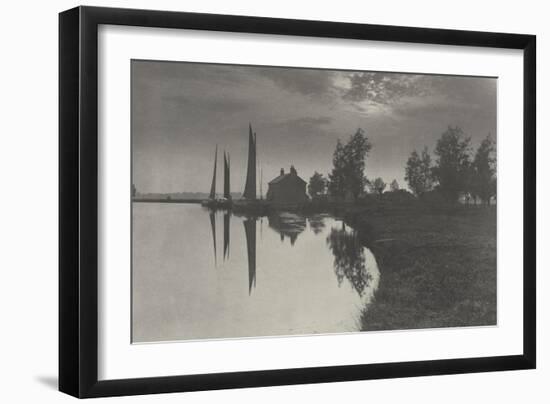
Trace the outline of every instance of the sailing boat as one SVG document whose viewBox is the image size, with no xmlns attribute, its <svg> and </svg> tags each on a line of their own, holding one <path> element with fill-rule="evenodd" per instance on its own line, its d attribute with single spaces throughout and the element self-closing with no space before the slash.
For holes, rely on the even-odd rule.
<svg viewBox="0 0 550 404">
<path fill-rule="evenodd" d="M 268 208 L 267 202 L 257 198 L 257 177 L 256 173 L 257 167 L 257 135 L 252 129 L 251 123 L 249 123 L 248 150 L 247 173 L 244 191 L 241 199 L 234 201 L 232 206 L 234 211 L 239 211 L 246 214 L 260 215 L 266 212 Z"/>
<path fill-rule="evenodd" d="M 246 181 L 242 199 L 234 202 L 232 200 L 230 189 L 230 154 L 224 150 L 224 181 L 223 198 L 216 198 L 217 149 L 217 144 L 214 159 L 214 168 L 209 198 L 206 200 L 202 201 L 202 205 L 215 209 L 234 208 L 241 209 L 247 211 L 253 210 L 259 213 L 266 210 L 267 204 L 263 203 L 262 186 L 260 183 L 260 200 L 258 200 L 256 195 L 257 185 L 256 169 L 257 165 L 256 146 L 256 133 L 252 131 L 251 123 L 249 123 L 248 155 Z"/>
<path fill-rule="evenodd" d="M 210 192 L 209 197 L 207 200 L 202 201 L 202 205 L 213 208 L 225 208 L 230 207 L 231 203 L 230 186 L 229 158 L 229 154 L 224 151 L 224 198 L 216 198 L 216 185 L 217 163 L 217 156 L 218 146 L 216 145 L 214 161 L 214 165 L 213 174 Z"/>
<path fill-rule="evenodd" d="M 252 132 L 251 124 L 249 124 L 249 144 L 248 159 L 247 174 L 244 192 L 243 193 L 243 198 L 247 200 L 256 200 L 256 134 Z"/>
<path fill-rule="evenodd" d="M 224 152 L 224 198 L 229 201 L 231 200 L 230 185 L 230 158 L 229 153 Z"/>
</svg>

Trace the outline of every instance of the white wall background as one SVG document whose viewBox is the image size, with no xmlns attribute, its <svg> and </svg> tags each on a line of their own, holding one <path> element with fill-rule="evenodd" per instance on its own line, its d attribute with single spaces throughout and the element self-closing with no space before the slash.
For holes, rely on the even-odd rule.
<svg viewBox="0 0 550 404">
<path fill-rule="evenodd" d="M 0 205 L 1 266 L 0 271 L 0 312 L 2 328 L 0 336 L 0 393 L 2 403 L 30 402 L 55 403 L 70 402 L 71 398 L 56 391 L 57 377 L 57 26 L 57 13 L 79 4 L 64 0 L 54 3 L 34 1 L 6 2 L 2 8 L 0 82 L 1 121 L 0 150 L 0 179 L 2 194 Z M 507 372 L 329 384 L 118 398 L 108 401 L 135 403 L 199 403 L 214 402 L 269 403 L 311 401 L 326 403 L 346 400 L 380 402 L 462 403 L 467 402 L 525 402 L 544 403 L 549 402 L 550 354 L 547 343 L 550 339 L 550 277 L 545 269 L 550 263 L 550 236 L 545 226 L 550 224 L 548 211 L 543 208 L 550 203 L 550 191 L 545 188 L 550 162 L 542 153 L 550 148 L 550 140 L 544 135 L 550 128 L 550 120 L 545 112 L 550 108 L 550 78 L 543 72 L 550 72 L 550 27 L 545 2 L 526 0 L 515 2 L 463 0 L 459 2 L 390 0 L 376 2 L 343 0 L 332 2 L 285 0 L 267 2 L 248 0 L 189 0 L 185 2 L 162 0 L 153 2 L 112 0 L 108 1 L 90 1 L 88 5 L 143 8 L 281 17 L 443 28 L 529 33 L 538 35 L 538 213 L 538 369 L 533 371 Z"/>
</svg>

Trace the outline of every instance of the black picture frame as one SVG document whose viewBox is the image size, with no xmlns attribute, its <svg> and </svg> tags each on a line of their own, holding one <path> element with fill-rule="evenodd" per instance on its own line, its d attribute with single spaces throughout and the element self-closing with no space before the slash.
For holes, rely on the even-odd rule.
<svg viewBox="0 0 550 404">
<path fill-rule="evenodd" d="M 494 371 L 536 368 L 536 166 L 536 36 L 528 35 L 417 28 L 301 20 L 109 8 L 79 7 L 60 13 L 59 18 L 59 390 L 79 398 L 283 385 Z M 519 355 L 406 362 L 206 374 L 98 381 L 98 81 L 98 28 L 100 24 L 201 30 L 398 42 L 516 49 L 523 50 L 524 69 L 523 110 L 524 171 L 523 304 L 523 353 Z"/>
</svg>

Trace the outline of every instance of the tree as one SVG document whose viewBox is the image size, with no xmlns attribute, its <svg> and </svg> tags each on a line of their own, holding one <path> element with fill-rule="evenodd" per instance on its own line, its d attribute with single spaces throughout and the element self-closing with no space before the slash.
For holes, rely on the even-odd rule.
<svg viewBox="0 0 550 404">
<path fill-rule="evenodd" d="M 395 178 L 391 183 L 390 186 L 390 188 L 391 192 L 395 192 L 399 191 L 400 188 L 398 183 Z"/>
<path fill-rule="evenodd" d="M 363 192 L 367 183 L 367 179 L 364 173 L 365 169 L 365 160 L 372 146 L 364 131 L 360 128 L 351 136 L 345 145 L 338 139 L 333 156 L 333 167 L 329 177 L 329 191 L 331 195 L 343 198 L 350 194 L 355 200 Z"/>
<path fill-rule="evenodd" d="M 327 183 L 327 181 L 323 175 L 315 171 L 313 175 L 309 180 L 308 188 L 308 192 L 312 198 L 319 197 L 317 196 L 325 194 Z"/>
<path fill-rule="evenodd" d="M 329 175 L 329 185 L 328 183 L 329 192 L 332 196 L 344 198 L 346 190 L 345 188 L 344 173 L 345 169 L 344 154 L 344 147 L 340 139 L 338 139 L 335 150 L 333 154 L 333 167 L 332 171 Z"/>
<path fill-rule="evenodd" d="M 467 191 L 470 166 L 470 138 L 465 136 L 461 128 L 449 126 L 437 142 L 436 147 L 434 152 L 437 157 L 436 164 L 433 170 L 434 179 L 439 182 L 439 188 L 443 196 L 448 200 L 454 202 L 457 200 L 460 193 Z"/>
<path fill-rule="evenodd" d="M 481 143 L 475 154 L 471 171 L 471 189 L 475 196 L 480 198 L 484 203 L 489 204 L 491 199 L 496 193 L 496 150 L 495 143 L 489 134 Z"/>
<path fill-rule="evenodd" d="M 420 156 L 416 150 L 414 150 L 407 161 L 405 172 L 405 178 L 410 188 L 415 195 L 419 197 L 425 193 L 432 190 L 433 186 L 431 157 L 426 146 Z"/>
<path fill-rule="evenodd" d="M 367 178 L 365 182 L 365 192 L 371 194 L 369 193 L 374 193 L 375 191 L 373 187 L 373 181 L 372 181 Z"/>
<path fill-rule="evenodd" d="M 386 187 L 387 184 L 384 182 L 382 178 L 379 177 L 375 179 L 373 183 L 373 187 L 376 193 L 380 194 L 381 196 L 383 192 Z"/>
<path fill-rule="evenodd" d="M 475 206 L 477 203 L 477 199 L 475 179 L 475 174 L 474 169 L 472 164 L 470 164 L 466 173 L 466 185 L 464 193 L 464 200 L 466 205 L 469 205 L 472 200 Z"/>
</svg>

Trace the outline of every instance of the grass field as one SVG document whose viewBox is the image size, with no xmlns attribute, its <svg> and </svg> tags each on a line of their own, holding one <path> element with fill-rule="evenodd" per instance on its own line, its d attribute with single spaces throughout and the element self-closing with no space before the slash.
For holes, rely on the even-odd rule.
<svg viewBox="0 0 550 404">
<path fill-rule="evenodd" d="M 496 207 L 470 207 L 460 206 L 443 210 L 417 206 L 398 209 L 379 207 L 349 214 L 347 218 L 348 222 L 358 229 L 364 242 L 375 253 L 381 274 L 380 284 L 373 303 L 364 310 L 361 320 L 362 330 L 382 330 L 489 325 L 496 325 Z"/>
</svg>

